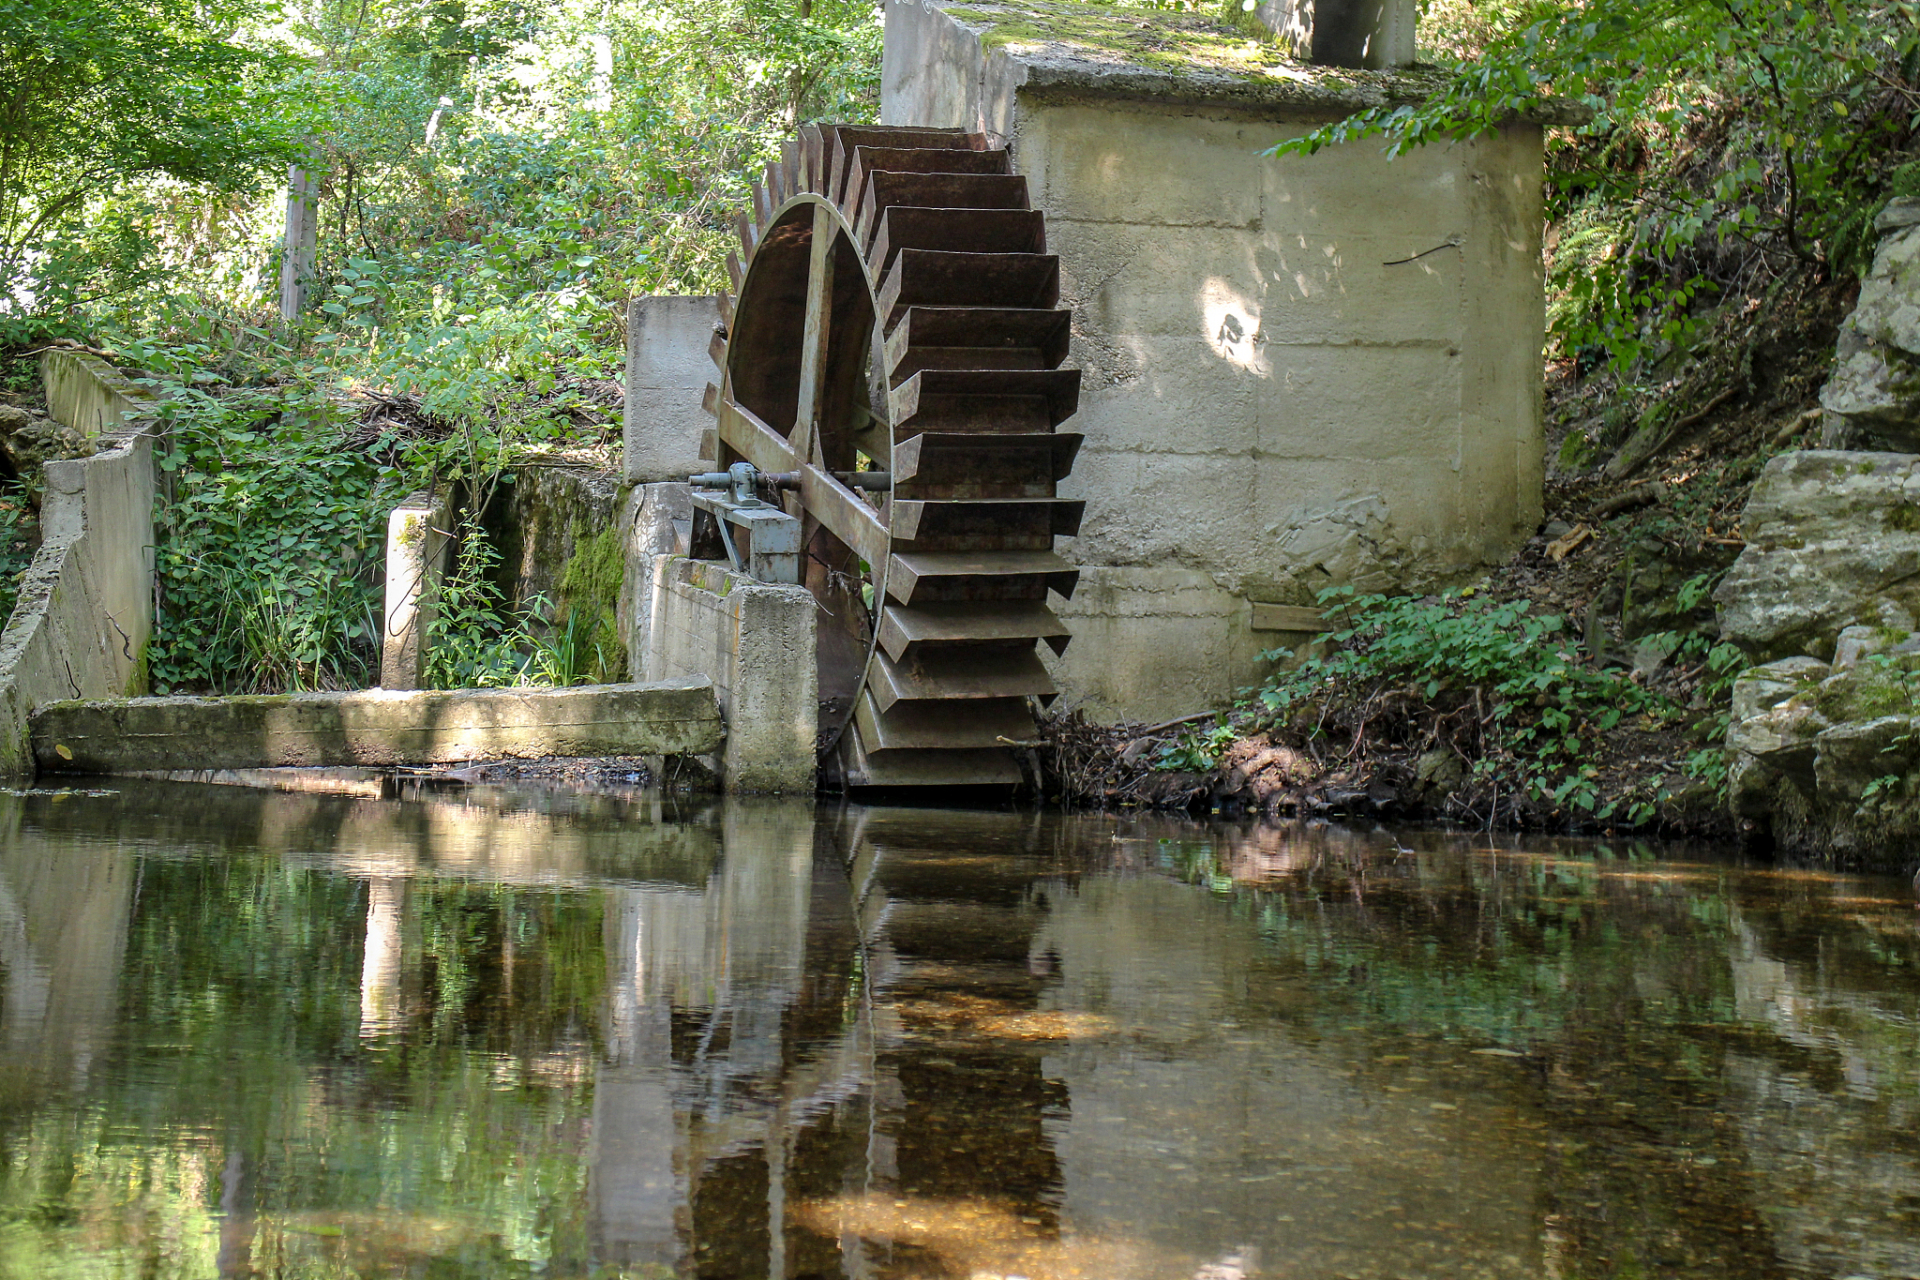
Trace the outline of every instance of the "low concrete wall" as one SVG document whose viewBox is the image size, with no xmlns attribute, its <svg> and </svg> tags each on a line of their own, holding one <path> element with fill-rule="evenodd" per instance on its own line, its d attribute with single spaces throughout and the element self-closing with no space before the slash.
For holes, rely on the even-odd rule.
<svg viewBox="0 0 1920 1280">
<path fill-rule="evenodd" d="M 726 735 L 713 683 L 702 678 L 651 683 L 547 689 L 482 689 L 447 691 L 370 691 L 214 698 L 179 697 L 57 702 L 40 708 L 31 717 L 33 756 L 42 772 L 95 773 L 189 769 L 237 769 L 289 766 L 433 764 L 485 759 L 631 755 L 707 755 L 719 749 Z"/>
<path fill-rule="evenodd" d="M 1084 370 L 1080 411 L 1061 428 L 1085 433 L 1085 446 L 1060 495 L 1087 500 L 1081 534 L 1059 549 L 1083 569 L 1075 599 L 1055 606 L 1075 636 L 1054 674 L 1066 696 L 1097 714 L 1157 720 L 1222 703 L 1263 674 L 1258 652 L 1306 637 L 1256 629 L 1257 604 L 1309 606 L 1326 585 L 1424 591 L 1503 560 L 1540 520 L 1542 471 L 1542 127 L 1519 120 L 1470 143 L 1422 147 L 1389 161 L 1375 140 L 1327 149 L 1314 156 L 1261 157 L 1263 148 L 1352 110 L 1423 98 L 1433 86 L 1419 75 L 1292 66 L 1191 71 L 1034 35 L 1015 23 L 981 38 L 980 24 L 1019 19 L 1014 7 L 946 13 L 933 0 L 888 0 L 882 109 L 885 124 L 981 128 L 1004 138 L 1061 263 L 1061 304 L 1075 309 L 1070 361 Z"/>
<path fill-rule="evenodd" d="M 624 454 L 627 481 L 637 484 L 679 480 L 704 469 L 700 454 L 701 436 L 713 421 L 701 408 L 704 388 L 717 377 L 708 349 L 720 321 L 719 300 L 712 296 L 652 296 L 633 299 L 629 304 L 627 371 L 624 416 Z"/>
<path fill-rule="evenodd" d="M 818 693 L 816 662 L 816 601 L 804 587 L 764 584 L 718 563 L 644 552 L 631 557 L 629 597 L 644 594 L 644 601 L 629 600 L 630 636 L 640 671 L 650 680 L 710 676 L 729 729 L 724 751 L 711 763 L 727 791 L 811 794 L 815 788 Z"/>
<path fill-rule="evenodd" d="M 30 777 L 34 768 L 28 737 L 28 718 L 35 708 L 58 699 L 112 697 L 143 692 L 146 680 L 145 650 L 152 624 L 154 468 L 152 418 L 127 416 L 150 411 L 156 401 L 92 356 L 55 350 L 42 359 L 49 402 L 59 420 L 97 435 L 100 451 L 88 458 L 47 462 L 41 515 L 43 540 L 21 586 L 17 605 L 0 638 L 0 777 Z"/>
<path fill-rule="evenodd" d="M 41 372 L 49 416 L 90 436 L 124 429 L 124 425 L 152 417 L 163 398 L 158 393 L 139 385 L 103 359 L 81 351 L 55 347 L 41 356 Z"/>
</svg>

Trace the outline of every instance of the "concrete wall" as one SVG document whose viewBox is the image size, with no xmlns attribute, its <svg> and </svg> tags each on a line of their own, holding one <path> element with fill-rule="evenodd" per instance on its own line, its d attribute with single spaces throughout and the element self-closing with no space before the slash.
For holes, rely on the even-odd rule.
<svg viewBox="0 0 1920 1280">
<path fill-rule="evenodd" d="M 162 398 L 156 393 L 139 385 L 101 358 L 76 350 L 56 348 L 42 354 L 41 371 L 48 413 L 51 417 L 90 436 L 119 429 L 123 424 L 152 416 Z"/>
<path fill-rule="evenodd" d="M 557 618 L 568 599 L 563 584 L 570 564 L 586 542 L 603 534 L 617 517 L 624 488 L 620 473 L 576 466 L 524 465 L 514 470 L 512 483 L 499 488 L 485 521 L 501 555 L 508 600 L 523 607 L 537 595 L 546 597 Z M 699 393 L 693 393 L 697 416 Z"/>
<path fill-rule="evenodd" d="M 700 439 L 713 420 L 701 408 L 704 388 L 717 377 L 708 349 L 720 321 L 719 300 L 712 296 L 654 296 L 635 298 L 629 303 L 624 439 L 626 479 L 633 484 L 686 480 L 687 476 L 701 470 Z"/>
<path fill-rule="evenodd" d="M 459 763 L 477 760 L 638 755 L 698 756 L 714 752 L 726 734 L 710 681 L 695 678 L 652 683 L 536 688 L 407 691 L 381 690 L 219 697 L 172 697 L 53 702 L 35 709 L 31 719 L 33 750 L 41 772 L 111 773 L 131 771 L 218 770 L 297 766 Z"/>
<path fill-rule="evenodd" d="M 817 732 L 816 601 L 805 587 L 764 584 L 719 564 L 643 549 L 629 552 L 628 616 L 635 668 L 644 680 L 666 680 L 700 676 L 711 678 L 728 731 L 724 749 L 712 763 L 728 792 L 813 793 L 815 782 L 815 740 Z"/>
<path fill-rule="evenodd" d="M 92 358 L 56 350 L 42 361 L 50 407 L 61 422 L 98 434 L 99 452 L 88 458 L 47 462 L 41 514 L 43 541 L 21 585 L 17 606 L 0 639 L 0 777 L 31 777 L 34 768 L 28 741 L 28 717 L 37 706 L 60 699 L 116 697 L 145 690 L 145 650 L 152 624 L 154 465 L 152 419 L 122 416 L 152 406 L 152 398 L 128 394 L 138 391 Z"/>
<path fill-rule="evenodd" d="M 1088 440 L 1061 494 L 1088 500 L 1082 532 L 1060 549 L 1084 568 L 1077 596 L 1059 609 L 1075 636 L 1055 674 L 1068 696 L 1099 714 L 1155 720 L 1222 702 L 1263 674 L 1258 652 L 1306 637 L 1252 629 L 1254 602 L 1308 605 L 1330 584 L 1423 590 L 1504 559 L 1540 520 L 1542 466 L 1541 127 L 1519 122 L 1473 144 L 1427 147 L 1388 162 L 1376 141 L 1275 160 L 1259 151 L 1366 101 L 1358 81 L 1313 82 L 1284 102 L 1265 87 L 1223 89 L 1207 79 L 1178 83 L 1057 57 L 982 52 L 978 36 L 922 0 L 889 4 L 882 114 L 886 124 L 982 127 L 1005 137 L 1062 264 L 1062 304 L 1076 310 L 1071 360 L 1085 371 L 1080 413 L 1063 426 Z"/>
</svg>

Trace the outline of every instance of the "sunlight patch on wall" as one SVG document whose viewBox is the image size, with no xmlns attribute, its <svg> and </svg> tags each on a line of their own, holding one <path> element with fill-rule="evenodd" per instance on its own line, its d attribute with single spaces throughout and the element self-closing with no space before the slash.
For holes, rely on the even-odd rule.
<svg viewBox="0 0 1920 1280">
<path fill-rule="evenodd" d="M 1203 336 L 1216 355 L 1235 366 L 1263 377 L 1271 373 L 1265 357 L 1265 339 L 1260 330 L 1260 307 L 1219 277 L 1210 277 L 1202 285 L 1198 297 L 1201 313 Z"/>
</svg>

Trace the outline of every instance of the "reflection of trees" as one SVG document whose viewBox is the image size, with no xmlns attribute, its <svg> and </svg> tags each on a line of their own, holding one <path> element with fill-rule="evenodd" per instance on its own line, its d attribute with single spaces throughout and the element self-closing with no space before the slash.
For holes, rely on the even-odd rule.
<svg viewBox="0 0 1920 1280">
<path fill-rule="evenodd" d="M 1238 1016 L 1274 1018 L 1335 1040 L 1355 1020 L 1431 1040 L 1441 1056 L 1449 1043 L 1500 1045 L 1525 1055 L 1530 1101 L 1551 1132 L 1539 1205 L 1550 1266 L 1563 1276 L 1696 1271 L 1742 1275 L 1920 1272 L 1920 1199 L 1912 1196 L 1920 1147 L 1920 1059 L 1912 1040 L 1920 1004 L 1910 980 L 1920 949 L 1905 903 L 1849 904 L 1876 889 L 1820 875 L 1597 856 L 1591 844 L 1530 841 L 1533 852 L 1472 853 L 1468 839 L 1425 838 L 1412 850 L 1392 838 L 1266 828 L 1202 840 L 1171 829 L 1125 847 L 1132 859 L 1213 887 L 1223 909 L 1264 942 Z M 1312 1000 L 1289 997 L 1309 983 Z"/>
<path fill-rule="evenodd" d="M 95 804 L 28 802 L 0 857 L 0 1036 L 36 1073 L 0 1072 L 0 1219 L 35 1224 L 0 1234 L 0 1274 L 39 1274 L 56 1250 L 149 1261 L 153 1276 L 399 1272 L 507 1276 L 623 1268 L 640 1275 L 1194 1274 L 1224 1218 L 1242 1226 L 1271 1269 L 1314 1276 L 1484 1250 L 1488 1275 L 1769 1274 L 1915 1271 L 1913 1171 L 1920 1144 L 1911 909 L 1842 904 L 1829 880 L 1593 856 L 1590 846 L 1488 854 L 1466 839 L 849 808 L 835 813 L 731 804 L 674 815 L 631 806 L 542 807 L 487 794 L 398 803 L 132 785 Z"/>
</svg>

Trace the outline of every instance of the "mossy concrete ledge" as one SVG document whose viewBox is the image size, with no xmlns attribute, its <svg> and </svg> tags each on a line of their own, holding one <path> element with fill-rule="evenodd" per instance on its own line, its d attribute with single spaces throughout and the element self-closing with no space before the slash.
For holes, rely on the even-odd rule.
<svg viewBox="0 0 1920 1280">
<path fill-rule="evenodd" d="M 63 701 L 40 707 L 30 719 L 34 760 L 42 774 L 309 766 L 438 764 L 488 759 L 628 755 L 698 756 L 714 753 L 725 740 L 725 727 L 711 680 L 681 680 L 552 689 L 480 689 L 449 691 L 365 691 L 229 697 L 177 697 Z"/>
</svg>

